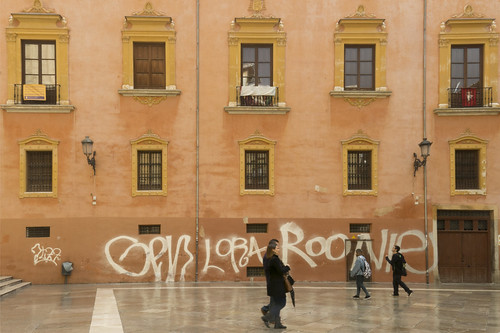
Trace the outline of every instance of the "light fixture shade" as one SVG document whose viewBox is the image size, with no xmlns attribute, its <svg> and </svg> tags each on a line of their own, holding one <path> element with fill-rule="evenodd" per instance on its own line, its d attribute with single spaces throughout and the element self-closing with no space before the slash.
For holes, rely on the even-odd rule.
<svg viewBox="0 0 500 333">
<path fill-rule="evenodd" d="M 81 141 L 82 145 L 83 152 L 86 156 L 90 156 L 92 154 L 93 148 L 93 141 L 88 137 L 90 136 L 87 136 Z"/>
<path fill-rule="evenodd" d="M 421 151 L 421 156 L 424 157 L 424 158 L 429 156 L 430 154 L 430 147 L 432 143 L 425 138 L 422 139 L 424 140 L 420 143 L 419 144 Z"/>
</svg>

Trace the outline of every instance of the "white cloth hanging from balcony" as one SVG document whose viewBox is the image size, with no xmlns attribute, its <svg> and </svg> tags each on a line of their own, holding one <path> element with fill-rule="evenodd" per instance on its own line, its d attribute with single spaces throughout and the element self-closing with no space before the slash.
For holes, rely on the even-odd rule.
<svg viewBox="0 0 500 333">
<path fill-rule="evenodd" d="M 255 86 L 251 85 L 253 86 L 243 86 L 241 87 L 240 96 L 275 96 L 276 94 L 276 87 L 270 86 L 262 86 L 264 85 Z"/>
</svg>

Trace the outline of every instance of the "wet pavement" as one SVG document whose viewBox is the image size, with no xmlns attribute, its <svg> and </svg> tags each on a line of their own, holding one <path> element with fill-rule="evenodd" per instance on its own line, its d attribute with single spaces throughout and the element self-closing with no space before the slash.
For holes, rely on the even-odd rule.
<svg viewBox="0 0 500 333">
<path fill-rule="evenodd" d="M 282 312 L 282 321 L 288 327 L 285 331 L 266 328 L 261 320 L 260 307 L 268 302 L 264 282 L 228 282 L 206 283 L 96 284 L 82 285 L 32 285 L 0 298 L 0 333 L 35 332 L 53 333 L 68 332 L 104 333 L 125 332 L 267 332 L 271 331 L 294 332 L 500 332 L 500 284 L 444 284 L 438 285 L 408 284 L 415 293 L 409 298 L 402 290 L 399 297 L 393 297 L 391 283 L 365 283 L 373 298 L 356 300 L 351 297 L 355 294 L 355 283 L 295 283 L 296 307 L 292 306 L 290 298 Z"/>
</svg>

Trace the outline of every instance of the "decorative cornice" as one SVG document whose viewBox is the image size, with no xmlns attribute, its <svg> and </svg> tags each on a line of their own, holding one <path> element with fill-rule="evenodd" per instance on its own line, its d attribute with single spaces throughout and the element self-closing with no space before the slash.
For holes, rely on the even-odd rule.
<svg viewBox="0 0 500 333">
<path fill-rule="evenodd" d="M 385 90 L 377 91 L 337 91 L 335 90 L 330 92 L 330 95 L 337 98 L 343 98 L 347 102 L 353 106 L 360 108 L 368 105 L 377 99 L 389 97 L 393 92 Z"/>
<path fill-rule="evenodd" d="M 156 105 L 167 99 L 167 97 L 165 96 L 134 96 L 134 100 L 135 100 L 142 104 L 147 105 L 150 107 L 151 107 L 154 105 Z"/>
<path fill-rule="evenodd" d="M 141 11 L 134 12 L 132 15 L 137 16 L 165 16 L 165 14 L 161 12 L 154 9 L 151 3 L 151 2 L 148 1 L 145 5 L 144 9 Z"/>
<path fill-rule="evenodd" d="M 151 129 L 148 129 L 146 133 L 140 136 L 139 138 L 131 140 L 131 144 L 152 144 L 163 143 L 161 144 L 167 143 L 167 141 L 162 139 L 159 135 L 154 133 Z M 145 143 L 143 142 L 146 140 L 152 140 Z"/>
<path fill-rule="evenodd" d="M 346 18 L 375 18 L 375 15 L 373 14 L 366 14 L 365 9 L 363 5 L 359 5 L 355 13 L 350 15 L 346 16 Z"/>
<path fill-rule="evenodd" d="M 29 8 L 22 10 L 23 13 L 40 13 L 44 14 L 51 13 L 55 13 L 55 10 L 53 9 L 48 9 L 43 7 L 40 0 L 34 0 L 33 6 Z"/>
<path fill-rule="evenodd" d="M 250 0 L 250 2 L 248 10 L 253 13 L 251 17 L 263 17 L 265 16 L 261 13 L 266 9 L 265 6 L 265 1 L 263 0 Z"/>
<path fill-rule="evenodd" d="M 483 18 L 486 17 L 482 14 L 478 14 L 474 13 L 474 11 L 471 5 L 467 4 L 464 8 L 464 9 L 463 13 L 457 14 L 452 16 L 452 18 Z"/>
</svg>

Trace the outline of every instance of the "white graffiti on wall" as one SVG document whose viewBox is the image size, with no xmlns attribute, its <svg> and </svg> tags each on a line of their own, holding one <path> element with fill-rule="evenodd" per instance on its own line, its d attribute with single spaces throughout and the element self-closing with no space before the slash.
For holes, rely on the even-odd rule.
<svg viewBox="0 0 500 333">
<path fill-rule="evenodd" d="M 31 249 L 31 251 L 34 255 L 34 265 L 36 265 L 41 262 L 47 262 L 45 263 L 51 262 L 57 266 L 57 264 L 56 260 L 61 260 L 60 256 L 61 254 L 61 249 L 59 248 L 45 247 L 37 243 Z"/>
<path fill-rule="evenodd" d="M 194 257 L 188 249 L 188 245 L 191 237 L 187 235 L 183 235 L 178 239 L 176 250 L 174 257 L 172 251 L 172 236 L 160 237 L 153 238 L 148 245 L 141 243 L 137 240 L 128 236 L 120 236 L 113 239 L 108 242 L 105 247 L 105 254 L 108 261 L 111 265 L 118 273 L 128 275 L 134 277 L 144 276 L 152 266 L 156 281 L 161 281 L 161 271 L 163 262 L 158 263 L 158 261 L 164 254 L 168 252 L 168 272 L 166 282 L 174 282 L 182 242 L 184 242 L 184 251 L 189 257 L 182 267 L 180 273 L 181 281 L 184 281 L 186 267 L 192 262 Z M 145 256 L 145 260 L 143 268 L 139 273 L 132 272 L 127 270 L 120 265 L 129 254 L 129 253 L 136 248 L 143 251 Z M 110 248 L 115 242 L 128 241 L 132 243 L 121 255 L 118 259 L 119 263 L 115 262 L 111 254 Z M 161 247 L 159 252 L 155 255 L 155 243 L 159 243 Z"/>
<path fill-rule="evenodd" d="M 192 238 L 188 235 L 182 235 L 178 239 L 174 254 L 172 250 L 173 246 L 172 236 L 158 237 L 153 238 L 147 245 L 140 242 L 136 239 L 128 236 L 119 236 L 107 242 L 105 248 L 105 254 L 108 261 L 116 272 L 134 277 L 145 276 L 152 267 L 156 282 L 162 280 L 162 267 L 164 256 L 168 254 L 167 282 L 174 282 L 181 255 L 189 257 L 182 265 L 180 273 L 180 281 L 184 281 L 187 267 L 195 259 L 188 246 Z M 349 236 L 339 233 L 327 237 L 317 236 L 306 241 L 303 229 L 293 222 L 288 222 L 281 226 L 281 252 L 283 261 L 287 263 L 290 256 L 294 255 L 302 258 L 312 269 L 318 266 L 317 262 L 322 255 L 329 261 L 338 261 L 344 259 L 347 253 L 351 252 L 351 242 L 346 242 Z M 251 236 L 249 239 L 238 237 L 225 238 L 218 240 L 212 249 L 212 243 L 209 238 L 205 238 L 205 256 L 204 265 L 201 271 L 203 275 L 212 269 L 225 273 L 224 269 L 212 263 L 212 253 L 217 258 L 228 258 L 235 273 L 239 273 L 241 269 L 247 266 L 253 256 L 257 256 L 258 260 L 262 263 L 262 257 L 267 245 L 260 248 L 255 237 Z M 394 244 L 404 244 L 406 239 L 416 239 L 420 246 L 413 248 L 405 248 L 404 253 L 421 252 L 425 250 L 425 236 L 420 230 L 410 230 L 401 234 L 393 233 L 389 234 L 389 230 L 385 229 L 381 231 L 381 245 L 376 254 L 371 241 L 362 241 L 370 238 L 369 235 L 362 235 L 355 247 L 360 248 L 365 243 L 372 262 L 372 269 L 390 271 L 390 267 L 384 258 Z M 144 255 L 144 264 L 140 272 L 133 272 L 126 269 L 123 263 L 132 250 L 140 250 Z M 113 245 L 124 242 L 131 244 L 123 252 L 116 261 L 111 254 Z M 407 270 L 415 274 L 424 274 L 427 272 L 413 268 L 407 263 Z M 435 259 L 433 264 L 428 270 L 434 270 L 436 263 Z M 159 242 L 159 250 L 155 251 L 155 246 Z M 432 256 L 438 257 L 435 251 Z M 432 240 L 432 233 L 428 236 Z"/>
</svg>

